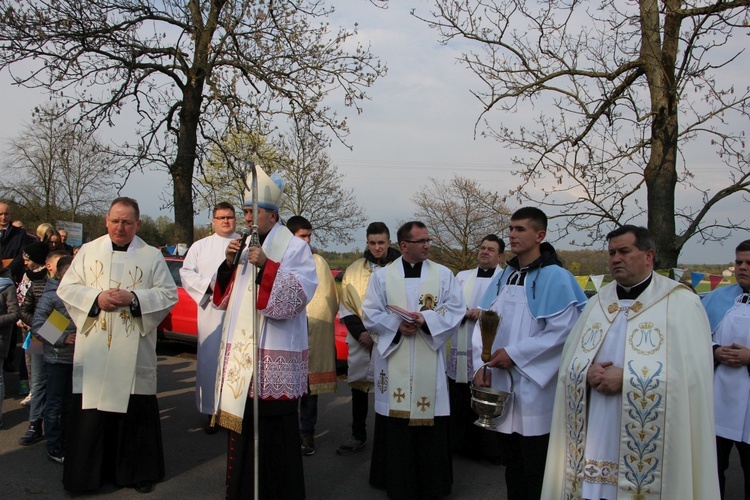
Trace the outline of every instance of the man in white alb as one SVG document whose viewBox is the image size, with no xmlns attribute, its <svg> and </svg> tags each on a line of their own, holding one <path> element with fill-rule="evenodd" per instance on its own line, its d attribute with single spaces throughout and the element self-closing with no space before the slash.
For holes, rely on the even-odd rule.
<svg viewBox="0 0 750 500">
<path fill-rule="evenodd" d="M 467 310 L 460 326 L 452 338 L 447 370 L 451 403 L 451 447 L 454 452 L 460 452 L 473 457 L 480 457 L 484 455 L 483 450 L 493 454 L 486 435 L 481 429 L 473 424 L 478 415 L 471 409 L 471 397 L 470 384 L 474 371 L 472 355 L 472 337 L 475 325 L 481 313 L 478 304 L 495 273 L 502 272 L 501 264 L 505 243 L 496 234 L 489 234 L 482 239 L 477 256 L 478 266 L 473 269 L 461 271 L 456 275 L 457 280 L 462 288 L 467 306 Z"/>
<path fill-rule="evenodd" d="M 196 404 L 199 412 L 207 416 L 208 422 L 204 428 L 207 433 L 214 434 L 219 428 L 210 424 L 210 418 L 214 411 L 214 398 L 219 355 L 219 347 L 221 340 L 221 327 L 225 311 L 214 307 L 211 302 L 212 291 L 212 280 L 221 262 L 225 260 L 225 251 L 230 242 L 238 237 L 236 233 L 236 213 L 233 205 L 227 202 L 220 202 L 213 208 L 212 225 L 215 233 L 196 242 L 188 249 L 180 273 L 183 288 L 197 304 L 197 317 L 198 335 L 196 373 Z"/>
<path fill-rule="evenodd" d="M 704 297 L 702 303 L 707 313 L 713 334 L 715 371 L 714 382 L 714 402 L 715 408 L 718 475 L 722 499 L 725 495 L 725 473 L 729 466 L 729 459 L 732 448 L 737 447 L 743 471 L 745 498 L 750 498 L 750 279 L 750 240 L 745 240 L 735 248 L 735 272 L 736 284 L 718 288 Z"/>
</svg>

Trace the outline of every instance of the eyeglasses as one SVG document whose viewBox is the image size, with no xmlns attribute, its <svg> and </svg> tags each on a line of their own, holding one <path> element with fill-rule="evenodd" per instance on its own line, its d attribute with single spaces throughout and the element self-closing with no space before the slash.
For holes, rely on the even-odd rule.
<svg viewBox="0 0 750 500">
<path fill-rule="evenodd" d="M 219 221 L 227 220 L 231 220 L 237 218 L 234 216 L 222 216 L 220 217 L 214 217 L 215 220 L 221 220 Z"/>
<path fill-rule="evenodd" d="M 407 243 L 418 244 L 422 245 L 426 244 L 430 244 L 432 241 L 432 239 L 428 238 L 424 239 L 416 240 L 401 240 Z"/>
</svg>

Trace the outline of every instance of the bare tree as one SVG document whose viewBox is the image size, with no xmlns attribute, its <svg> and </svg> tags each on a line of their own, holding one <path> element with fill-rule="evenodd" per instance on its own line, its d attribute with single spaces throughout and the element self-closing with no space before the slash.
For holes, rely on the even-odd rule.
<svg viewBox="0 0 750 500">
<path fill-rule="evenodd" d="M 239 130 L 232 130 L 220 141 L 211 145 L 205 167 L 196 177 L 196 185 L 199 196 L 197 208 L 210 210 L 219 202 L 226 201 L 234 204 L 236 208 L 242 207 L 245 197 L 246 184 L 249 162 L 254 162 L 262 166 L 269 173 L 278 170 L 280 161 L 277 144 L 272 140 L 241 127 Z"/>
<path fill-rule="evenodd" d="M 589 242 L 600 240 L 604 231 L 646 215 L 663 267 L 673 267 L 685 243 L 696 235 L 704 241 L 721 240 L 746 222 L 742 220 L 719 222 L 707 217 L 712 206 L 735 193 L 747 193 L 750 182 L 744 131 L 747 125 L 750 91 L 744 83 L 734 85 L 729 77 L 733 68 L 743 74 L 744 40 L 736 44 L 731 35 L 747 31 L 750 0 L 683 1 L 679 0 L 528 2 L 521 0 L 436 0 L 432 16 L 422 19 L 438 30 L 444 43 L 463 38 L 472 48 L 461 55 L 461 61 L 483 81 L 484 89 L 473 92 L 484 107 L 477 125 L 484 119 L 485 135 L 523 152 L 514 159 L 525 182 L 514 191 L 519 197 L 556 207 L 564 221 L 559 227 L 563 233 L 583 230 Z M 714 149 L 726 167 L 718 174 L 727 181 L 724 188 L 711 190 L 695 178 L 696 161 L 682 155 L 687 142 L 699 139 L 706 149 Z M 694 191 L 701 202 L 678 208 L 675 195 L 678 183 Z M 507 122 L 492 126 L 488 112 L 501 111 Z M 523 116 L 508 117 L 519 111 L 527 112 L 534 106 L 534 123 L 528 123 Z M 554 179 L 554 187 L 534 191 L 536 181 Z"/>
<path fill-rule="evenodd" d="M 74 221 L 80 213 L 96 213 L 106 209 L 116 190 L 113 154 L 97 140 L 93 133 L 82 129 L 61 116 L 59 107 L 53 105 L 36 109 L 31 123 L 15 138 L 11 140 L 6 153 L 0 185 L 4 197 L 14 201 L 30 221 L 54 221 L 59 218 Z"/>
<path fill-rule="evenodd" d="M 366 220 L 364 210 L 358 204 L 352 189 L 345 189 L 342 185 L 343 177 L 336 166 L 331 163 L 327 150 L 330 141 L 310 128 L 310 124 L 302 122 L 295 125 L 294 133 L 282 139 L 279 147 L 280 159 L 277 170 L 285 181 L 284 195 L 281 210 L 284 216 L 301 215 L 307 218 L 313 226 L 316 241 L 322 246 L 332 241 L 344 244 L 354 241 L 353 234 L 362 227 Z"/>
<path fill-rule="evenodd" d="M 420 188 L 411 200 L 418 206 L 415 217 L 425 223 L 433 240 L 432 251 L 434 258 L 455 271 L 471 268 L 477 265 L 476 256 L 482 238 L 488 234 L 494 233 L 500 236 L 505 232 L 511 215 L 502 198 L 498 193 L 485 190 L 478 181 L 455 175 L 450 181 L 441 181 L 431 178 L 429 184 Z"/>
<path fill-rule="evenodd" d="M 343 29 L 331 32 L 325 18 L 330 11 L 321 0 L 161 0 L 0 0 L 0 70 L 9 70 L 16 84 L 47 89 L 56 95 L 70 97 L 69 108 L 78 110 L 80 120 L 94 127 L 113 123 L 124 110 L 138 113 L 137 144 L 124 143 L 130 153 L 131 168 L 162 168 L 168 170 L 172 179 L 174 213 L 180 239 L 189 243 L 193 240 L 193 183 L 195 168 L 199 166 L 208 143 L 219 141 L 230 124 L 268 121 L 275 114 L 308 116 L 316 126 L 327 129 L 341 140 L 347 133 L 346 118 L 338 116 L 324 101 L 332 93 L 357 109 L 366 96 L 364 91 L 385 71 L 367 48 L 350 42 L 353 31 Z M 27 71 L 22 70 L 30 64 L 40 64 Z"/>
</svg>

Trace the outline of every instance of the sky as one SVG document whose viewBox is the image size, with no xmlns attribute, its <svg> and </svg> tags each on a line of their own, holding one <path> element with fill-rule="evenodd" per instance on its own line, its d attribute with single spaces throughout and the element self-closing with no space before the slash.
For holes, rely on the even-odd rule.
<svg viewBox="0 0 750 500">
<path fill-rule="evenodd" d="M 371 49 L 388 67 L 388 73 L 368 91 L 369 100 L 363 104 L 364 112 L 358 116 L 352 108 L 337 107 L 346 118 L 352 132 L 346 140 L 351 149 L 335 142 L 329 152 L 332 162 L 344 177 L 343 188 L 353 190 L 369 221 L 380 220 L 388 224 L 394 237 L 398 222 L 412 219 L 416 208 L 410 200 L 414 193 L 433 178 L 446 181 L 456 174 L 478 180 L 485 189 L 505 194 L 519 183 L 508 151 L 503 145 L 475 134 L 474 127 L 481 110 L 480 104 L 469 91 L 482 88 L 478 78 L 455 61 L 466 46 L 459 43 L 444 45 L 437 42 L 437 33 L 409 14 L 412 7 L 427 15 L 428 0 L 391 1 L 387 9 L 379 9 L 366 0 L 328 0 L 337 9 L 331 20 L 332 26 L 350 26 L 357 21 L 359 28 L 359 40 L 364 44 L 371 43 Z M 18 134 L 29 121 L 33 107 L 47 98 L 41 92 L 10 86 L 7 74 L 1 73 L 0 82 L 4 91 L 0 97 L 4 115 L 0 125 L 0 140 L 6 140 Z M 171 210 L 162 208 L 163 200 L 171 191 L 167 174 L 162 171 L 134 175 L 121 193 L 139 200 L 141 212 L 155 218 L 162 214 L 174 218 Z M 748 235 L 730 238 L 724 245 L 714 244 L 703 246 L 690 241 L 683 252 L 680 263 L 718 263 L 733 260 L 733 247 Z M 748 208 L 738 197 L 734 202 L 720 202 L 714 215 L 720 219 Z M 365 236 L 363 227 L 352 244 L 327 248 L 338 251 L 364 249 Z M 208 224 L 209 214 L 203 213 L 196 216 L 196 224 Z M 696 169 L 708 175 L 706 182 L 712 182 L 708 164 Z M 573 249 L 565 240 L 555 242 L 556 248 Z M 714 159 L 701 157 L 701 161 L 719 163 Z M 518 207 L 509 202 L 511 210 Z M 646 225 L 646 220 L 634 222 Z M 603 243 L 593 248 L 605 248 Z"/>
</svg>

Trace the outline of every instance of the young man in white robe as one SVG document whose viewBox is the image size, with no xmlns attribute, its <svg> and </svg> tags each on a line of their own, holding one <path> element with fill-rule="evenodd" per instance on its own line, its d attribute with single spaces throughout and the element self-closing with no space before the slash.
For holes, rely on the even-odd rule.
<svg viewBox="0 0 750 500">
<path fill-rule="evenodd" d="M 704 297 L 702 303 L 707 312 L 713 336 L 713 348 L 715 368 L 714 385 L 714 405 L 715 411 L 718 473 L 721 497 L 725 497 L 725 473 L 729 466 L 729 458 L 732 448 L 737 447 L 743 469 L 745 498 L 750 498 L 750 240 L 744 240 L 735 249 L 735 272 L 736 284 L 718 288 Z"/>
<path fill-rule="evenodd" d="M 474 374 L 474 367 L 472 355 L 472 338 L 475 325 L 480 315 L 479 303 L 495 273 L 502 272 L 501 262 L 506 244 L 496 234 L 489 234 L 481 240 L 477 255 L 478 267 L 462 271 L 455 275 L 462 289 L 467 306 L 466 313 L 458 329 L 452 338 L 447 369 L 451 407 L 451 447 L 454 452 L 460 452 L 470 457 L 485 457 L 495 459 L 497 452 L 489 442 L 494 440 L 494 435 L 489 436 L 480 428 L 474 424 L 478 416 L 471 408 L 471 389 L 470 384 Z"/>
<path fill-rule="evenodd" d="M 204 430 L 211 435 L 219 428 L 209 424 L 215 408 L 216 377 L 219 357 L 219 347 L 221 340 L 221 328 L 225 310 L 216 308 L 211 304 L 212 288 L 212 280 L 221 262 L 225 260 L 225 251 L 230 242 L 239 236 L 236 232 L 236 213 L 233 205 L 227 202 L 220 202 L 214 207 L 212 222 L 214 234 L 195 242 L 189 249 L 185 257 L 180 273 L 183 288 L 197 304 L 197 317 L 198 335 L 196 373 L 196 405 L 200 413 L 207 415 L 208 422 Z"/>
<path fill-rule="evenodd" d="M 545 241 L 548 217 L 536 207 L 525 207 L 516 211 L 511 217 L 508 233 L 510 248 L 515 256 L 500 274 L 493 278 L 479 306 L 484 310 L 491 309 L 501 318 L 491 350 L 490 367 L 504 370 L 491 369 L 479 371 L 474 381 L 479 386 L 490 384 L 494 389 L 509 391 L 509 372 L 515 383 L 514 397 L 504 415 L 493 420 L 504 456 L 506 485 L 508 498 L 539 499 L 552 417 L 554 392 L 560 358 L 564 343 L 586 301 L 585 295 L 572 274 L 563 268 L 553 247 Z M 482 339 L 480 325 L 474 328 L 473 345 L 474 366 L 481 366 Z"/>
<path fill-rule="evenodd" d="M 352 431 L 350 439 L 336 450 L 339 455 L 347 455 L 365 450 L 367 441 L 367 418 L 369 407 L 369 392 L 373 385 L 373 360 L 371 354 L 374 343 L 362 320 L 362 304 L 371 276 L 374 271 L 391 263 L 400 257 L 400 252 L 391 247 L 390 231 L 384 222 L 371 222 L 366 229 L 366 249 L 362 257 L 354 262 L 345 270 L 341 290 L 341 299 L 339 308 L 340 320 L 347 328 L 347 344 L 348 348 L 347 369 L 347 381 L 350 387 L 352 396 Z"/>
<path fill-rule="evenodd" d="M 156 347 L 157 327 L 177 300 L 177 289 L 161 252 L 136 236 L 140 224 L 138 204 L 134 199 L 121 197 L 112 202 L 106 220 L 108 234 L 82 246 L 59 285 L 58 293 L 77 328 L 73 372 L 73 396 L 62 482 L 66 490 L 77 493 L 98 490 L 106 479 L 120 486 L 130 486 L 141 492 L 149 492 L 165 474 L 159 411 L 156 395 L 157 365 Z"/>
<path fill-rule="evenodd" d="M 314 436 L 318 413 L 317 408 L 319 394 L 335 392 L 337 385 L 335 335 L 334 322 L 338 307 L 338 297 L 334 280 L 329 265 L 321 255 L 314 253 L 318 286 L 314 295 L 307 307 L 308 329 L 308 393 L 300 397 L 300 430 L 301 452 L 303 456 L 312 456 L 315 452 Z M 294 236 L 301 239 L 310 245 L 313 231 L 311 222 L 302 216 L 292 216 L 287 221 L 287 227 Z"/>
<path fill-rule="evenodd" d="M 216 399 L 218 424 L 230 430 L 227 462 L 226 499 L 252 498 L 255 488 L 254 419 L 253 366 L 257 361 L 258 373 L 259 498 L 305 498 L 305 491 L 302 457 L 300 453 L 298 427 L 298 399 L 307 391 L 308 347 L 306 307 L 314 294 L 318 283 L 314 259 L 307 243 L 293 236 L 287 228 L 279 223 L 279 208 L 283 191 L 283 180 L 275 174 L 271 178 L 258 166 L 256 170 L 258 176 L 257 225 L 260 246 L 249 245 L 242 251 L 240 239 L 233 240 L 226 249 L 225 261 L 218 267 L 213 297 L 214 306 L 228 308 L 223 325 L 220 352 L 226 353 L 217 378 L 221 383 Z M 253 227 L 253 198 L 249 189 L 245 194 L 245 222 L 248 227 Z M 247 186 L 252 186 L 252 173 L 247 180 Z M 241 257 L 235 266 L 235 257 L 239 252 Z M 253 331 L 256 319 L 260 330 Z M 253 309 L 253 290 L 257 300 Z M 257 342 L 259 359 L 254 346 Z"/>
<path fill-rule="evenodd" d="M 620 499 L 714 499 L 720 497 L 716 469 L 712 382 L 713 368 L 709 323 L 696 295 L 682 284 L 653 272 L 655 256 L 653 239 L 646 228 L 624 225 L 608 234 L 610 271 L 615 281 L 602 288 L 589 302 L 570 335 L 564 349 L 555 398 L 555 407 L 544 481 L 543 498 Z"/>
<path fill-rule="evenodd" d="M 375 403 L 376 417 L 370 483 L 377 488 L 385 489 L 390 498 L 429 498 L 449 495 L 452 487 L 452 464 L 449 439 L 449 400 L 445 372 L 445 345 L 463 318 L 466 309 L 461 288 L 450 270 L 428 259 L 431 238 L 423 222 L 413 221 L 402 225 L 396 236 L 403 256 L 387 267 L 376 270 L 370 280 L 362 307 L 364 324 L 374 341 L 373 356 L 375 360 Z"/>
</svg>

